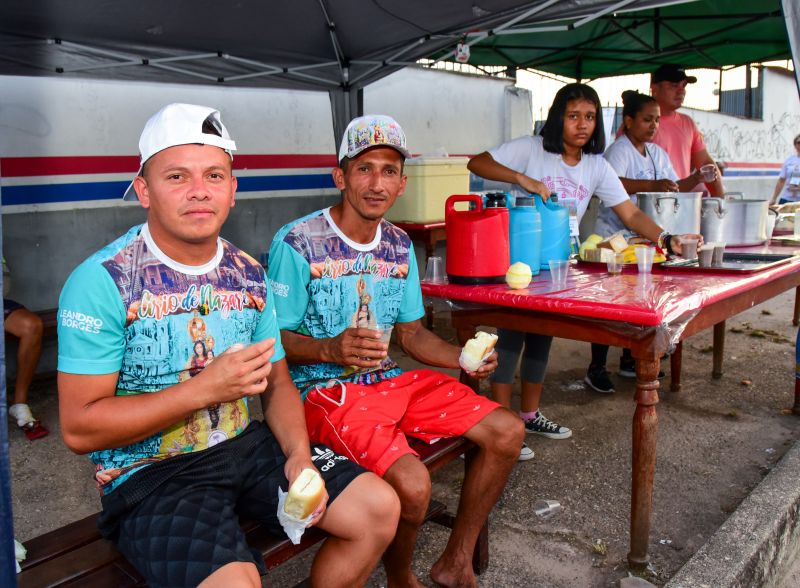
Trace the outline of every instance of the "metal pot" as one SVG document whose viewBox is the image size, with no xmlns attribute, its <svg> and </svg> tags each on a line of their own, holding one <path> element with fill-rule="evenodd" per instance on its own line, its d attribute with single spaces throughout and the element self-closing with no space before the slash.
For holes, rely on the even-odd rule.
<svg viewBox="0 0 800 588">
<path fill-rule="evenodd" d="M 666 231 L 673 234 L 699 233 L 701 225 L 701 206 L 702 192 L 644 192 L 633 195 L 636 205 Z"/>
<path fill-rule="evenodd" d="M 724 242 L 729 246 L 740 246 L 761 244 L 768 240 L 768 221 L 769 209 L 767 200 L 756 200 L 721 198 L 704 198 L 702 205 L 701 232 L 706 242 Z"/>
</svg>

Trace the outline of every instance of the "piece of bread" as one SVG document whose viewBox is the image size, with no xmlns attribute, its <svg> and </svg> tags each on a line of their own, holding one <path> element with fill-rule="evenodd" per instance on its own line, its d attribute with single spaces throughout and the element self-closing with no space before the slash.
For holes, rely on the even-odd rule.
<svg viewBox="0 0 800 588">
<path fill-rule="evenodd" d="M 498 336 L 484 332 L 477 332 L 475 336 L 464 345 L 461 355 L 462 365 L 467 371 L 473 372 L 479 369 L 484 357 L 492 351 L 497 341 Z"/>
<path fill-rule="evenodd" d="M 597 248 L 604 249 L 610 249 L 617 253 L 622 252 L 629 246 L 623 234 L 619 232 L 608 237 L 597 244 Z"/>
<path fill-rule="evenodd" d="M 295 480 L 291 486 L 285 500 L 284 507 L 284 511 L 292 517 L 298 520 L 302 520 L 308 517 L 319 505 L 323 497 L 325 488 L 323 480 L 317 471 L 306 467 Z"/>
</svg>

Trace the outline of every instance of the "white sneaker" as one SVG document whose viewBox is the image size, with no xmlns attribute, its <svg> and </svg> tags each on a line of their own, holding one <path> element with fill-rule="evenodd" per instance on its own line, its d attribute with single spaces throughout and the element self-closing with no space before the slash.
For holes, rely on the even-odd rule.
<svg viewBox="0 0 800 588">
<path fill-rule="evenodd" d="M 526 443 L 523 442 L 518 459 L 518 461 L 526 461 L 534 458 L 535 455 L 533 450 L 528 447 Z"/>
<path fill-rule="evenodd" d="M 20 404 L 15 404 L 9 407 L 8 412 L 9 416 L 14 419 L 19 427 L 22 427 L 31 422 L 36 421 L 28 405 L 24 403 L 18 403 Z"/>
</svg>

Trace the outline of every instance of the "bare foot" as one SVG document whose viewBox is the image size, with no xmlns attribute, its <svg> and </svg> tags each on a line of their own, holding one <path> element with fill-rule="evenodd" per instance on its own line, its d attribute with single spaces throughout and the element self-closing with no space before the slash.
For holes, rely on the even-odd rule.
<svg viewBox="0 0 800 588">
<path fill-rule="evenodd" d="M 406 574 L 401 578 L 387 577 L 387 588 L 426 588 L 424 584 L 422 584 L 411 570 L 408 570 Z"/>
<path fill-rule="evenodd" d="M 444 586 L 448 588 L 477 588 L 478 584 L 472 569 L 471 561 L 467 560 L 460 565 L 458 564 L 453 565 L 445 562 L 441 558 L 432 568 L 430 574 L 431 579 L 438 585 Z"/>
</svg>

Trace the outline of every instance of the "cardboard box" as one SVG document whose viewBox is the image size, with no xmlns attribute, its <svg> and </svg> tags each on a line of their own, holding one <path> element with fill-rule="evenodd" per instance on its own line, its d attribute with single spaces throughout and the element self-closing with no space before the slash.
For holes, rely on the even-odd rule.
<svg viewBox="0 0 800 588">
<path fill-rule="evenodd" d="M 467 169 L 468 157 L 419 157 L 406 160 L 404 172 L 408 179 L 405 193 L 397 199 L 394 205 L 387 213 L 386 218 L 391 221 L 402 221 L 419 223 L 443 221 L 445 201 L 452 194 L 469 194 L 469 173 Z"/>
</svg>

